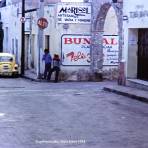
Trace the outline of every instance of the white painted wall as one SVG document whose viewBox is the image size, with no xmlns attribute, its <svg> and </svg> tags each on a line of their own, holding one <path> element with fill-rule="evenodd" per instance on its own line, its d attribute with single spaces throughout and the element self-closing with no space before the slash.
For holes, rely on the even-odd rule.
<svg viewBox="0 0 148 148">
<path fill-rule="evenodd" d="M 148 11 L 148 7 L 147 2 L 146 0 L 124 0 L 123 10 L 123 14 L 124 16 L 128 16 L 128 22 L 127 24 L 128 28 L 147 28 L 148 20 L 148 16 L 147 16 L 140 17 L 140 15 L 137 17 L 133 18 L 130 16 L 134 14 L 131 12 L 138 12 L 139 15 L 140 13 L 141 12 Z"/>
<path fill-rule="evenodd" d="M 104 27 L 104 35 L 117 35 L 118 33 L 118 26 L 117 17 L 115 11 L 113 7 L 109 7 L 111 8 L 109 9 L 107 14 L 106 17 Z"/>
<path fill-rule="evenodd" d="M 45 17 L 47 17 L 49 21 L 49 27 L 44 30 L 44 34 L 48 34 L 49 33 L 51 41 L 50 39 L 51 56 L 52 54 L 52 57 L 54 53 L 59 53 L 57 54 L 61 55 L 61 38 L 63 34 L 85 34 L 90 35 L 91 30 L 89 29 L 91 28 L 90 25 L 92 24 L 68 24 L 68 29 L 64 29 L 63 26 L 63 24 L 58 24 L 55 18 L 56 18 L 56 13 L 57 5 L 47 5 L 49 6 L 45 7 Z M 81 68 L 86 69 L 90 69 L 90 66 L 64 66 L 63 65 L 62 70 L 70 71 L 77 70 Z M 69 2 L 68 4 L 70 4 Z"/>
<path fill-rule="evenodd" d="M 50 37 L 50 45 L 51 55 L 53 56 L 54 53 L 59 53 L 57 54 L 61 55 L 61 36 L 64 34 L 85 34 L 89 35 L 91 30 L 89 29 L 91 28 L 90 25 L 92 24 L 69 24 L 69 25 L 68 29 L 63 29 L 63 24 L 58 24 L 56 20 L 56 14 L 57 4 L 51 4 L 47 6 L 45 6 L 44 11 L 44 16 L 48 21 L 48 26 L 45 30 L 44 28 L 44 36 L 47 35 L 51 36 Z M 12 39 L 18 39 L 19 59 L 18 60 L 19 64 L 21 63 L 21 59 L 20 61 L 21 55 L 21 24 L 20 17 L 21 19 L 21 14 L 17 15 L 17 8 L 19 8 L 19 12 L 21 12 L 21 3 L 19 4 L 13 5 L 9 5 L 6 7 L 0 9 L 1 14 L 3 23 L 3 28 L 6 35 L 6 28 L 8 28 L 7 31 L 8 31 L 8 35 L 7 40 L 5 35 L 4 40 L 4 51 L 13 53 L 11 52 L 14 50 L 16 49 L 12 49 Z M 32 33 L 35 37 L 35 42 L 33 43 L 35 48 L 35 69 L 37 69 L 37 57 L 38 59 L 37 50 L 38 50 L 37 43 L 38 28 L 37 23 L 38 18 L 37 17 L 37 13 L 39 12 L 32 12 L 33 19 L 32 20 Z M 81 68 L 88 69 L 91 67 L 89 66 L 65 66 L 61 68 L 68 71 L 77 70 Z M 44 65 L 41 66 L 41 70 L 42 72 L 44 68 Z M 27 12 L 26 17 L 29 17 L 29 15 Z M 41 54 L 43 54 L 43 51 L 41 51 Z"/>
<path fill-rule="evenodd" d="M 17 3 L 17 7 L 13 5 L 10 5 L 6 7 L 4 7 L 0 9 L 1 15 L 1 19 L 3 23 L 4 35 L 4 51 L 11 53 L 13 52 L 11 51 L 16 51 L 16 49 L 15 45 L 17 44 L 16 41 L 17 39 L 19 43 L 20 42 L 21 36 L 20 32 L 21 28 L 20 23 L 19 15 L 17 15 L 17 8 L 21 6 L 18 4 Z M 22 48 L 20 46 L 20 44 L 18 44 L 18 49 Z M 14 48 L 13 50 L 13 45 L 12 40 L 14 40 Z M 19 57 L 20 55 L 20 50 L 18 51 Z M 18 60 L 19 64 L 20 62 L 20 58 Z"/>
<path fill-rule="evenodd" d="M 108 35 L 113 37 L 114 35 L 118 36 L 118 26 L 117 17 L 115 11 L 113 7 L 109 7 L 111 8 L 109 9 L 107 14 L 106 17 L 104 27 L 104 35 Z M 105 66 L 107 65 L 103 66 L 103 70 L 107 70 L 115 68 L 116 68 L 117 70 L 118 66 Z M 107 53 L 106 51 L 104 54 L 104 56 L 106 52 Z M 118 40 L 117 42 L 119 43 Z"/>
<path fill-rule="evenodd" d="M 122 59 L 125 60 L 126 64 L 125 70 L 127 79 L 128 78 L 137 78 L 137 52 L 138 48 L 137 44 L 138 38 L 138 28 L 148 28 L 148 8 L 147 1 L 145 0 L 124 0 L 123 3 L 123 17 L 127 19 L 123 20 L 124 40 L 123 51 L 123 55 Z"/>
</svg>

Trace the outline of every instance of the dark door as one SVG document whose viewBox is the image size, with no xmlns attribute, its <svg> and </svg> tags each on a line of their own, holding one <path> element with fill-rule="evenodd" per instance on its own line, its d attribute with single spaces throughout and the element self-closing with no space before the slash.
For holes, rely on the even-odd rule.
<svg viewBox="0 0 148 148">
<path fill-rule="evenodd" d="M 148 29 L 139 29 L 138 34 L 138 74 L 137 76 L 139 79 L 148 80 Z"/>
</svg>

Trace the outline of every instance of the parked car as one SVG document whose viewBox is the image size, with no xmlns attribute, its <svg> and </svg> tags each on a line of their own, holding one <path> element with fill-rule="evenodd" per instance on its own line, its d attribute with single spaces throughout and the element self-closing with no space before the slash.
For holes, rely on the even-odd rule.
<svg viewBox="0 0 148 148">
<path fill-rule="evenodd" d="M 16 64 L 15 56 L 13 54 L 7 53 L 0 53 L 0 76 L 11 76 L 18 77 L 19 73 L 19 68 L 18 64 Z"/>
</svg>

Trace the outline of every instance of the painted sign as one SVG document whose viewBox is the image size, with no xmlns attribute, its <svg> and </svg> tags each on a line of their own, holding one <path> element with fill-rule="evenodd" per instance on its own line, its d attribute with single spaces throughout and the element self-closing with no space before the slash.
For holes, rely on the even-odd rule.
<svg viewBox="0 0 148 148">
<path fill-rule="evenodd" d="M 91 22 L 91 5 L 87 4 L 83 4 L 83 5 L 79 3 L 80 4 L 70 4 L 68 5 L 64 3 L 59 3 L 57 7 L 57 22 L 60 23 L 77 23 L 90 24 Z"/>
<path fill-rule="evenodd" d="M 133 11 L 129 12 L 130 14 L 130 18 L 137 18 L 148 17 L 148 10 L 143 10 L 139 11 Z"/>
<path fill-rule="evenodd" d="M 62 65 L 77 65 L 81 66 L 90 65 L 90 42 L 91 36 L 89 35 L 63 35 L 62 38 Z"/>
<path fill-rule="evenodd" d="M 48 27 L 48 22 L 46 18 L 41 17 L 41 18 L 38 19 L 37 24 L 39 27 L 39 28 L 44 29 Z"/>
<path fill-rule="evenodd" d="M 118 57 L 119 51 L 119 37 L 116 35 L 104 35 L 103 38 L 103 65 L 106 66 L 117 66 L 118 64 L 118 59 L 119 55 Z"/>
<path fill-rule="evenodd" d="M 136 5 L 135 8 L 136 9 L 129 12 L 129 17 L 133 19 L 138 18 L 144 18 L 148 17 L 148 11 L 145 7 L 144 5 Z"/>
</svg>

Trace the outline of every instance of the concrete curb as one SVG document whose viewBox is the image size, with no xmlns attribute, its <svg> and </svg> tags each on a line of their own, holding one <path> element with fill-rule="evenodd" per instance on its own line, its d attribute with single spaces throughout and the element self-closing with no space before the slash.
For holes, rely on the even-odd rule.
<svg viewBox="0 0 148 148">
<path fill-rule="evenodd" d="M 54 80 L 47 81 L 47 80 L 42 79 L 32 78 L 28 76 L 21 76 L 22 78 L 27 79 L 31 81 L 38 82 L 43 82 L 47 83 L 54 82 Z M 64 81 L 58 81 L 61 82 L 66 82 Z"/>
<path fill-rule="evenodd" d="M 32 77 L 26 76 L 21 76 L 21 77 L 32 81 L 39 82 L 45 82 L 40 79 L 30 78 Z"/>
<path fill-rule="evenodd" d="M 115 93 L 121 95 L 128 97 L 132 99 L 147 103 L 148 103 L 148 95 L 147 97 L 138 95 L 136 94 L 127 92 L 112 88 L 106 87 L 104 87 L 103 90 L 106 91 Z"/>
</svg>

